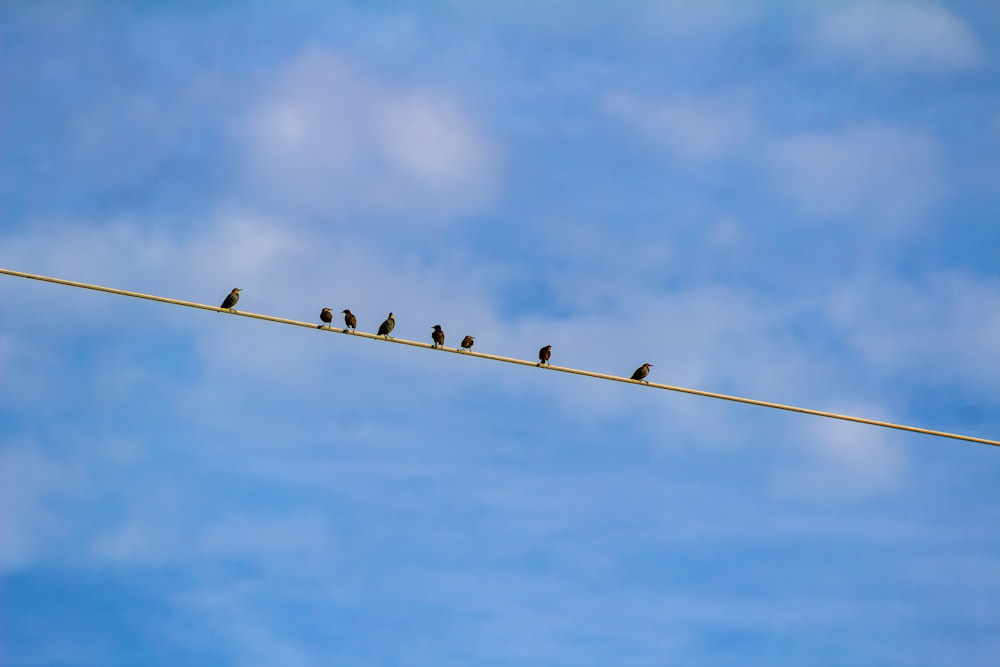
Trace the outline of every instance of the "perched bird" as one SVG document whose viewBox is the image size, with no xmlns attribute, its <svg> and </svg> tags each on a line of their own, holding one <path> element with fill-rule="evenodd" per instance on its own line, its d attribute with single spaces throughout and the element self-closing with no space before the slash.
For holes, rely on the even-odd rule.
<svg viewBox="0 0 1000 667">
<path fill-rule="evenodd" d="M 549 360 L 551 356 L 551 345 L 548 345 L 541 348 L 538 353 L 539 363 L 535 366 L 547 365 L 549 364 Z"/>
<path fill-rule="evenodd" d="M 444 345 L 445 339 L 445 335 L 440 325 L 434 325 L 433 328 L 432 337 L 433 343 L 432 348 L 438 348 Z"/>
<path fill-rule="evenodd" d="M 642 382 L 649 383 L 644 380 L 648 375 L 652 364 L 645 363 L 641 366 L 635 370 L 631 377 L 632 380 L 636 380 Z"/>
<path fill-rule="evenodd" d="M 323 324 L 321 324 L 319 328 L 323 328 L 324 325 L 328 327 L 332 324 L 333 316 L 331 309 L 325 306 L 320 313 L 320 318 Z"/>
<path fill-rule="evenodd" d="M 352 332 L 356 330 L 357 322 L 357 317 L 348 309 L 343 310 L 345 324 L 347 329 L 351 330 Z"/>
<path fill-rule="evenodd" d="M 226 297 L 220 307 L 231 311 L 235 311 L 234 307 L 238 302 L 240 297 L 239 292 L 241 292 L 241 288 L 234 288 Z"/>
<path fill-rule="evenodd" d="M 474 337 L 470 335 L 466 335 L 463 339 L 461 343 L 461 347 L 466 350 L 470 351 L 474 344 Z M 443 339 L 443 333 L 442 336 Z"/>
<path fill-rule="evenodd" d="M 377 334 L 383 336 L 388 339 L 392 339 L 390 335 L 395 326 L 394 314 L 390 312 L 387 319 L 380 325 Z"/>
</svg>

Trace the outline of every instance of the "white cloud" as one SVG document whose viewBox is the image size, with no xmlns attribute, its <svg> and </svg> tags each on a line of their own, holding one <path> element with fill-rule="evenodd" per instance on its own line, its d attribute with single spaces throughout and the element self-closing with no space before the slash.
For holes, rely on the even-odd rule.
<svg viewBox="0 0 1000 667">
<path fill-rule="evenodd" d="M 216 650 L 226 651 L 227 662 L 240 667 L 267 664 L 280 664 L 292 667 L 315 665 L 329 658 L 331 649 L 326 646 L 321 659 L 315 643 L 297 640 L 274 611 L 275 601 L 284 592 L 282 582 L 268 581 L 266 586 L 256 583 L 246 583 L 236 586 L 221 586 L 191 590 L 175 596 L 174 604 L 180 617 L 179 623 L 188 639 L 212 646 Z M 298 600 L 299 604 L 310 604 L 312 609 L 322 609 L 322 604 L 313 598 Z"/>
<path fill-rule="evenodd" d="M 462 14 L 492 24 L 510 24 L 515 31 L 539 34 L 550 40 L 583 35 L 599 35 L 603 40 L 621 30 L 631 39 L 670 40 L 701 40 L 703 45 L 715 45 L 719 36 L 741 28 L 755 19 L 766 5 L 758 0 L 701 0 L 696 3 L 680 0 L 639 0 L 625 4 L 581 3 L 574 0 L 549 0 L 543 3 L 519 0 L 505 0 L 501 2 L 483 2 L 479 0 L 453 0 L 450 4 Z"/>
<path fill-rule="evenodd" d="M 944 72 L 966 69 L 977 65 L 983 61 L 982 49 L 969 27 L 957 16 L 935 3 L 929 2 L 887 1 L 879 2 L 867 1 L 848 4 L 838 3 L 822 14 L 814 30 L 807 34 L 805 48 L 824 60 L 849 62 L 868 70 L 883 71 Z"/>
<path fill-rule="evenodd" d="M 779 471 L 775 478 L 777 490 L 783 493 L 829 499 L 862 498 L 893 487 L 902 477 L 908 464 L 900 440 L 883 428 L 826 418 L 811 418 L 801 423 L 799 439 L 801 444 L 802 464 Z M 872 419 L 887 420 L 884 415 L 872 414 L 878 407 L 865 403 L 853 403 L 839 406 L 829 411 L 842 414 L 862 416 Z"/>
<path fill-rule="evenodd" d="M 678 0 L 654 0 L 646 3 L 637 3 L 630 18 L 635 19 L 635 29 L 641 33 L 646 33 L 674 38 L 712 36 L 717 38 L 720 34 L 742 28 L 756 19 L 761 12 L 762 4 L 753 0 L 705 0 L 695 3 Z"/>
<path fill-rule="evenodd" d="M 0 523 L 3 527 L 3 534 L 0 538 L 0 573 L 16 570 L 28 564 L 34 563 L 45 549 L 45 545 L 56 540 L 56 536 L 62 534 L 62 523 L 52 505 L 72 476 L 65 467 L 29 447 L 7 447 L 0 452 Z"/>
<path fill-rule="evenodd" d="M 249 184 L 264 196 L 290 206 L 292 210 L 325 211 L 332 219 L 360 213 L 401 214 L 400 223 L 427 217 L 447 217 L 480 210 L 490 203 L 498 186 L 499 151 L 458 96 L 445 90 L 394 86 L 326 50 L 309 49 L 267 81 L 238 128 L 238 136 L 244 147 Z"/>
<path fill-rule="evenodd" d="M 946 191 L 940 150 L 933 139 L 920 132 L 880 123 L 869 123 L 851 126 L 839 131 L 793 135 L 777 142 L 771 152 L 777 187 L 796 204 L 802 214 L 815 219 L 829 221 L 864 222 L 872 228 L 898 232 L 921 223 Z"/>
<path fill-rule="evenodd" d="M 824 308 L 839 334 L 860 356 L 866 367 L 876 369 L 886 377 L 906 378 L 908 382 L 963 383 L 996 394 L 996 379 L 1000 376 L 1000 284 L 994 279 L 978 278 L 959 272 L 932 275 L 918 282 L 905 282 L 888 275 L 858 276 L 833 291 Z"/>
<path fill-rule="evenodd" d="M 190 239 L 179 239 L 130 219 L 117 219 L 104 223 L 76 220 L 40 221 L 20 233 L 4 236 L 0 255 L 3 265 L 27 272 L 218 306 L 232 287 L 250 288 L 248 302 L 264 297 L 279 301 L 283 275 L 301 279 L 304 257 L 315 271 L 324 267 L 315 248 L 274 219 L 240 213 L 221 213 L 202 222 L 200 233 Z M 171 320 L 168 310 L 153 309 L 139 319 L 135 301 L 83 291 L 84 297 L 61 300 L 59 291 L 67 288 L 20 280 L 18 286 L 8 285 L 11 303 L 22 303 L 27 317 L 23 324 L 54 333 L 70 322 L 76 332 L 100 330 L 113 325 L 124 331 L 148 331 Z M 60 303 L 60 308 L 31 308 L 30 303 Z"/>
<path fill-rule="evenodd" d="M 614 93 L 606 96 L 602 105 L 607 113 L 624 121 L 637 133 L 681 159 L 698 162 L 720 157 L 743 149 L 754 134 L 755 122 L 751 104 L 745 95 L 734 93 L 698 96 L 690 95 L 656 99 L 644 98 L 628 93 Z"/>
</svg>

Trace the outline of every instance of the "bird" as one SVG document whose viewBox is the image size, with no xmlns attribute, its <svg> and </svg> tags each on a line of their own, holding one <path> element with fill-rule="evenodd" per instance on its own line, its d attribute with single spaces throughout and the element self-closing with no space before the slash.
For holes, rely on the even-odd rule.
<svg viewBox="0 0 1000 667">
<path fill-rule="evenodd" d="M 357 322 L 357 317 L 348 309 L 343 310 L 343 311 L 346 328 L 353 332 L 356 330 Z"/>
<path fill-rule="evenodd" d="M 648 375 L 652 364 L 645 363 L 635 370 L 631 377 L 632 380 L 636 380 L 648 384 L 648 383 L 645 379 Z"/>
<path fill-rule="evenodd" d="M 390 334 L 394 328 L 395 324 L 394 316 L 392 312 L 390 312 L 387 319 L 380 325 L 377 334 L 391 340 Z"/>
<path fill-rule="evenodd" d="M 470 335 L 466 335 L 463 339 L 461 343 L 461 347 L 466 350 L 470 351 L 474 344 L 474 337 Z"/>
<path fill-rule="evenodd" d="M 444 345 L 445 339 L 445 335 L 440 325 L 434 325 L 433 328 L 432 337 L 433 343 L 432 348 L 438 348 Z"/>
<path fill-rule="evenodd" d="M 323 324 L 321 324 L 319 328 L 323 328 L 325 324 L 328 328 L 332 323 L 333 317 L 331 309 L 325 306 L 320 313 L 320 318 Z"/>
<path fill-rule="evenodd" d="M 232 312 L 235 312 L 235 306 L 239 300 L 240 296 L 238 292 L 242 292 L 240 288 L 234 288 L 226 297 L 219 308 L 228 309 Z"/>
<path fill-rule="evenodd" d="M 551 356 L 551 345 L 548 345 L 541 348 L 538 353 L 539 363 L 535 366 L 547 365 L 549 364 L 549 360 Z"/>
</svg>

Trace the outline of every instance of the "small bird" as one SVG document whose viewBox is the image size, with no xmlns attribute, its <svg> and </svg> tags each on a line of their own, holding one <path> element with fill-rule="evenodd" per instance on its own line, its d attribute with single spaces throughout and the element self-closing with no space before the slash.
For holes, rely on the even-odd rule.
<svg viewBox="0 0 1000 667">
<path fill-rule="evenodd" d="M 551 345 L 548 345 L 541 348 L 538 355 L 539 359 L 539 363 L 535 366 L 547 365 L 549 364 L 549 360 L 551 356 Z"/>
<path fill-rule="evenodd" d="M 325 326 L 329 327 L 331 324 L 333 319 L 333 315 L 331 309 L 325 306 L 320 313 L 320 318 L 323 324 L 321 324 L 319 328 L 323 328 Z"/>
<path fill-rule="evenodd" d="M 343 311 L 346 328 L 353 332 L 356 330 L 357 322 L 357 317 L 348 309 L 343 310 Z"/>
<path fill-rule="evenodd" d="M 377 334 L 391 340 L 392 338 L 389 334 L 391 333 L 395 326 L 394 314 L 390 312 L 387 319 L 379 326 Z"/>
<path fill-rule="evenodd" d="M 648 384 L 648 382 L 644 380 L 648 375 L 652 364 L 646 363 L 641 366 L 635 370 L 631 377 L 632 380 L 636 380 Z"/>
<path fill-rule="evenodd" d="M 236 305 L 240 297 L 239 292 L 241 292 L 241 288 L 234 288 L 227 296 L 219 308 L 229 309 L 231 312 L 235 312 L 234 306 Z"/>
<path fill-rule="evenodd" d="M 461 347 L 466 350 L 470 351 L 474 344 L 474 337 L 470 335 L 466 335 L 463 339 L 461 343 Z M 443 333 L 442 336 L 443 339 Z"/>
<path fill-rule="evenodd" d="M 432 348 L 438 348 L 444 345 L 445 339 L 445 335 L 440 325 L 434 325 L 433 328 L 432 337 L 433 343 Z"/>
</svg>

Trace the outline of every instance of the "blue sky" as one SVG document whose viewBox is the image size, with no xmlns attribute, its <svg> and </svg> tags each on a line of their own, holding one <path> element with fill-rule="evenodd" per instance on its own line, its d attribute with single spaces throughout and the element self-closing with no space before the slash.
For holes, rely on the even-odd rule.
<svg viewBox="0 0 1000 667">
<path fill-rule="evenodd" d="M 450 345 L 474 333 L 477 350 L 527 359 L 551 343 L 554 363 L 624 376 L 649 361 L 652 380 L 998 439 L 1000 431 L 1000 12 L 992 1 L 938 2 L 598 2 L 0 3 L 0 266 L 211 304 L 241 286 L 243 309 L 311 321 L 323 306 L 353 309 L 366 332 L 395 311 L 399 337 L 429 341 L 430 325 L 442 323 Z M 4 277 L 0 329 L 0 662 L 5 665 L 995 665 L 1000 651 L 1000 456 L 996 449 L 512 366 Z"/>
</svg>

